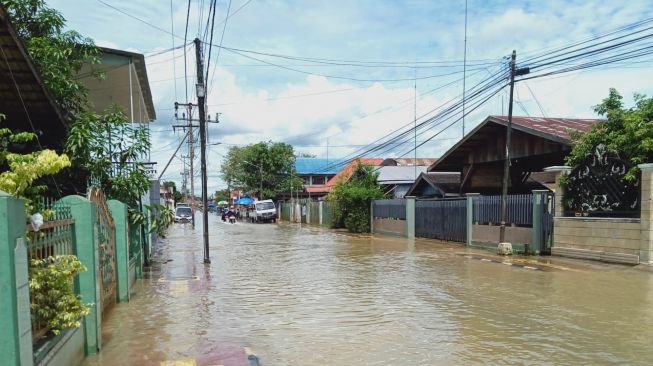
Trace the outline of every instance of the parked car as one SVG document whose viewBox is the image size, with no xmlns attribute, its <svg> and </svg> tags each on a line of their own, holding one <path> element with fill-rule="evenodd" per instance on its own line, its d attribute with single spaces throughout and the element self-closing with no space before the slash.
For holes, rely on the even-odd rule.
<svg viewBox="0 0 653 366">
<path fill-rule="evenodd" d="M 276 222 L 277 217 L 277 213 L 275 205 L 272 200 L 262 200 L 254 203 L 254 209 L 251 213 L 250 218 L 251 222 Z"/>
<path fill-rule="evenodd" d="M 175 223 L 184 222 L 189 222 L 192 218 L 192 210 L 190 207 L 184 206 L 178 206 L 175 211 L 175 217 L 174 221 Z"/>
</svg>

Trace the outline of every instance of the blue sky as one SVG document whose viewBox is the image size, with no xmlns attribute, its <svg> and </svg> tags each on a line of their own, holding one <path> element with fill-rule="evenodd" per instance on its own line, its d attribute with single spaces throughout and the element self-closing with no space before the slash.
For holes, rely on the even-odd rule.
<svg viewBox="0 0 653 366">
<path fill-rule="evenodd" d="M 328 138 L 330 157 L 343 156 L 368 143 L 414 118 L 414 81 L 392 82 L 356 81 L 304 74 L 272 66 L 223 50 L 218 61 L 209 66 L 216 71 L 208 97 L 209 113 L 222 112 L 220 125 L 212 126 L 211 139 L 225 144 L 211 147 L 209 161 L 211 190 L 222 185 L 218 175 L 220 161 L 229 144 L 242 144 L 269 139 L 294 143 L 298 151 L 325 156 Z M 380 0 L 310 1 L 232 0 L 230 12 L 241 9 L 228 19 L 223 44 L 228 47 L 287 55 L 329 59 L 406 62 L 462 61 L 463 51 L 465 1 L 384 1 Z M 651 1 L 480 1 L 468 0 L 468 59 L 483 66 L 469 66 L 468 87 L 498 68 L 502 58 L 516 48 L 519 58 L 550 47 L 563 45 L 637 21 L 653 13 Z M 607 95 L 608 87 L 617 87 L 626 97 L 635 92 L 653 94 L 651 62 L 636 67 L 606 68 L 534 80 L 517 86 L 515 114 L 553 117 L 592 117 L 591 107 Z M 170 48 L 174 41 L 170 35 L 126 16 L 96 0 L 50 0 L 49 4 L 62 12 L 68 21 L 68 26 L 93 39 L 100 45 L 145 53 Z M 419 79 L 444 73 L 461 72 L 460 68 L 359 67 L 327 65 L 308 66 L 302 61 L 255 56 L 266 61 L 316 74 L 368 80 L 409 79 L 417 77 L 417 116 L 421 115 L 445 101 L 456 97 L 462 89 L 460 74 Z M 146 58 L 158 119 L 151 125 L 154 132 L 153 159 L 163 165 L 169 158 L 179 137 L 170 130 L 174 100 L 184 101 L 183 60 L 179 49 L 174 63 L 170 52 Z M 183 38 L 187 0 L 103 0 L 111 5 L 168 31 L 172 30 L 171 13 L 175 34 Z M 454 125 L 417 152 L 422 157 L 438 157 L 461 136 L 461 125 Z M 507 100 L 504 91 L 466 119 L 468 129 L 490 114 L 501 114 Z M 202 30 L 206 20 L 209 1 L 192 0 L 188 40 L 198 35 L 200 7 L 204 3 Z M 229 0 L 219 0 L 214 41 L 219 44 Z M 165 176 L 177 179 L 181 170 L 181 162 L 175 159 Z M 188 73 L 194 76 L 194 53 L 189 46 Z M 451 86 L 429 93 L 435 87 L 454 82 Z M 183 42 L 175 37 L 175 46 Z M 212 60 L 218 55 L 214 48 Z"/>
</svg>

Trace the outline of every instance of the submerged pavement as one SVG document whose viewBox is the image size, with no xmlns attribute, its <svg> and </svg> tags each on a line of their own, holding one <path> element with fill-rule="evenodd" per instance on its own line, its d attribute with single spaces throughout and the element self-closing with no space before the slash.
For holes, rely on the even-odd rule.
<svg viewBox="0 0 653 366">
<path fill-rule="evenodd" d="M 152 267 L 134 288 L 131 303 L 116 305 L 104 322 L 101 354 L 88 358 L 85 365 L 221 365 L 225 366 L 280 365 L 445 365 L 472 364 L 620 364 L 647 365 L 653 363 L 650 346 L 653 335 L 653 274 L 624 266 L 611 266 L 588 262 L 538 258 L 500 258 L 488 252 L 469 251 L 464 246 L 433 241 L 351 234 L 297 224 L 224 224 L 215 215 L 210 216 L 211 265 L 203 265 L 201 228 L 177 223 L 157 249 Z"/>
</svg>

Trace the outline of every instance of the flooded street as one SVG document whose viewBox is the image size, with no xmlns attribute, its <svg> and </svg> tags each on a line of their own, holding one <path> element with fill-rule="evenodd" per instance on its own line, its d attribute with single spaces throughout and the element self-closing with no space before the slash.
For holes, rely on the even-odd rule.
<svg viewBox="0 0 653 366">
<path fill-rule="evenodd" d="M 470 253 L 463 246 L 400 238 L 356 236 L 315 227 L 292 224 L 224 224 L 211 215 L 211 266 L 202 264 L 201 227 L 192 230 L 189 225 L 174 225 L 155 257 L 156 262 L 146 279 L 135 286 L 131 303 L 117 305 L 105 320 L 101 355 L 88 358 L 85 365 L 163 365 L 186 364 L 209 365 L 248 365 L 246 353 L 256 354 L 262 365 L 428 365 L 493 364 L 625 364 L 646 365 L 653 364 L 653 273 L 622 266 L 610 266 L 576 262 L 558 262 L 553 266 L 511 266 L 484 260 L 482 252 Z"/>
</svg>

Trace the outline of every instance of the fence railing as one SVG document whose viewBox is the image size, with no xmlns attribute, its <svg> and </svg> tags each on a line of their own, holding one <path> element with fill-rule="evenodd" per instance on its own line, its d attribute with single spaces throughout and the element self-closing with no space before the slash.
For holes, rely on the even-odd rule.
<svg viewBox="0 0 653 366">
<path fill-rule="evenodd" d="M 27 250 L 28 260 L 39 259 L 44 259 L 59 255 L 75 255 L 74 228 L 74 220 L 72 217 L 70 207 L 47 200 L 43 200 L 39 205 L 43 212 L 46 213 L 43 224 L 37 230 L 29 223 L 26 228 L 28 235 Z M 49 330 L 46 324 L 40 322 L 37 317 L 31 316 L 33 341 L 39 339 Z M 38 305 L 37 300 L 31 299 L 32 305 Z"/>
<path fill-rule="evenodd" d="M 374 200 L 372 204 L 373 206 L 373 214 L 375 218 L 392 218 L 396 219 L 405 220 L 406 218 L 406 199 L 387 199 L 385 200 Z"/>
<path fill-rule="evenodd" d="M 533 222 L 533 194 L 520 194 L 518 195 L 511 195 L 507 196 L 507 215 L 506 224 L 513 225 L 532 226 Z M 473 222 L 480 224 L 494 224 L 499 225 L 501 222 L 501 195 L 494 195 L 492 196 L 479 196 L 474 199 Z"/>
<path fill-rule="evenodd" d="M 467 235 L 467 198 L 455 198 L 453 199 L 425 200 L 416 200 L 415 207 L 415 235 L 418 237 L 430 238 L 451 241 L 465 242 Z"/>
</svg>

